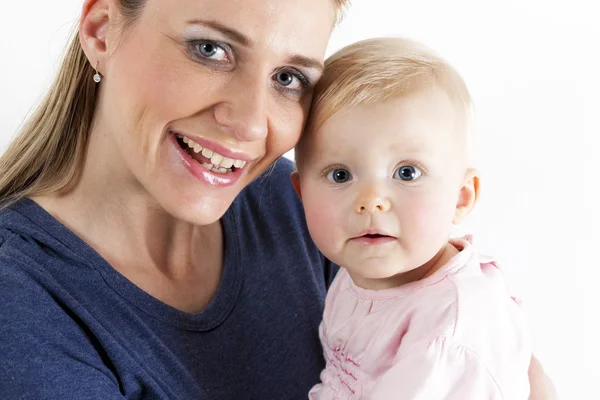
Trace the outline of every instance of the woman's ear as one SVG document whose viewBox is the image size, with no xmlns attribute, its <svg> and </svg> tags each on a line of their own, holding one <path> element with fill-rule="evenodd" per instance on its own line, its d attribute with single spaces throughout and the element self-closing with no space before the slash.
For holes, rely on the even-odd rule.
<svg viewBox="0 0 600 400">
<path fill-rule="evenodd" d="M 300 199 L 301 200 L 302 200 L 300 183 L 299 180 L 299 173 L 296 171 L 295 171 L 291 173 L 290 177 L 292 185 Z"/>
<path fill-rule="evenodd" d="M 459 224 L 471 211 L 474 207 L 478 199 L 480 190 L 479 173 L 476 169 L 468 169 L 465 175 L 462 187 L 460 189 L 459 196 L 455 211 L 455 215 L 453 219 L 453 224 Z"/>
<path fill-rule="evenodd" d="M 79 37 L 82 48 L 91 65 L 104 75 L 103 73 L 108 57 L 107 37 L 109 28 L 109 19 L 111 8 L 113 5 L 110 0 L 85 0 L 82 11 L 79 29 Z"/>
</svg>

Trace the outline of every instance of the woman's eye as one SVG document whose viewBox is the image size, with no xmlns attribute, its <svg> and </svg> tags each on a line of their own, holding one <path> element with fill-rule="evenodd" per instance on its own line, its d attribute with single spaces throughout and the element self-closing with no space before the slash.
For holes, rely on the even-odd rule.
<svg viewBox="0 0 600 400">
<path fill-rule="evenodd" d="M 300 90 L 308 85 L 305 78 L 299 73 L 295 74 L 289 71 L 280 71 L 275 74 L 274 79 L 277 83 L 287 89 L 294 91 Z"/>
<path fill-rule="evenodd" d="M 202 57 L 217 61 L 227 61 L 228 57 L 227 58 L 227 53 L 225 49 L 219 45 L 213 42 L 209 41 L 201 41 L 195 45 L 196 50 Z"/>
<path fill-rule="evenodd" d="M 330 171 L 327 175 L 327 179 L 331 182 L 336 183 L 344 183 L 350 180 L 352 177 L 349 171 L 345 169 L 335 169 Z"/>
<path fill-rule="evenodd" d="M 408 182 L 413 181 L 419 178 L 422 174 L 421 170 L 416 167 L 412 166 L 400 166 L 394 173 L 394 178 L 397 179 Z"/>
</svg>

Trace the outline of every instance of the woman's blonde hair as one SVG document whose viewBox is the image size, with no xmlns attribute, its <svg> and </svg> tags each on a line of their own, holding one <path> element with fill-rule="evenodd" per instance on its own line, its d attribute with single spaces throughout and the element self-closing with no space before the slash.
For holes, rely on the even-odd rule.
<svg viewBox="0 0 600 400">
<path fill-rule="evenodd" d="M 93 79 L 94 69 L 88 61 L 81 47 L 78 32 L 74 33 L 56 77 L 45 97 L 28 119 L 19 133 L 0 158 L 0 208 L 3 208 L 25 197 L 57 192 L 63 189 L 76 180 L 84 158 L 91 124 L 96 106 L 96 85 Z M 121 0 L 120 4 L 124 27 L 135 22 L 146 0 Z"/>
<path fill-rule="evenodd" d="M 48 92 L 40 104 L 32 113 L 0 159 L 0 209 L 26 197 L 58 192 L 64 189 L 77 180 L 84 159 L 94 112 L 96 108 L 96 85 L 93 79 L 94 71 L 81 47 L 77 31 L 72 38 L 57 75 Z M 122 18 L 122 28 L 126 29 L 137 20 L 147 0 L 120 0 L 119 5 Z M 334 0 L 337 19 L 341 18 L 343 8 L 348 5 L 349 0 Z"/>
<path fill-rule="evenodd" d="M 311 111 L 307 123 L 305 135 L 296 148 L 296 158 L 302 155 L 306 137 L 316 130 L 334 114 L 342 109 L 380 103 L 407 95 L 434 83 L 444 90 L 465 118 L 467 130 L 472 130 L 472 98 L 464 81 L 454 68 L 429 48 L 417 42 L 405 38 L 387 37 L 369 39 L 357 42 L 341 49 L 326 60 L 324 73 L 315 89 Z"/>
</svg>

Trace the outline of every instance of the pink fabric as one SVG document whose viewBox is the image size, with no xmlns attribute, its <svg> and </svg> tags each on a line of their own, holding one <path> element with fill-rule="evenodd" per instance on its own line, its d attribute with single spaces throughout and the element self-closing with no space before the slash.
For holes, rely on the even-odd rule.
<svg viewBox="0 0 600 400">
<path fill-rule="evenodd" d="M 469 237 L 450 242 L 461 251 L 445 266 L 428 278 L 401 287 L 378 291 L 366 290 L 355 286 L 345 269 L 340 271 L 328 293 L 320 335 L 327 364 L 321 375 L 322 383 L 310 390 L 309 399 L 440 400 L 444 399 L 473 400 L 497 399 L 526 400 L 529 394 L 528 369 L 531 356 L 530 340 L 526 322 L 520 306 L 509 294 L 502 274 L 495 262 L 477 255 Z"/>
</svg>

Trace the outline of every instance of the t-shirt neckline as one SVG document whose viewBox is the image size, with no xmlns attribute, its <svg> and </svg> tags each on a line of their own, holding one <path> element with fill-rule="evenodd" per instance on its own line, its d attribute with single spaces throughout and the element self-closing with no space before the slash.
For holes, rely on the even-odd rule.
<svg viewBox="0 0 600 400">
<path fill-rule="evenodd" d="M 192 331 L 207 331 L 215 328 L 224 322 L 233 309 L 240 293 L 242 284 L 242 280 L 239 239 L 236 230 L 236 217 L 234 208 L 230 207 L 221 219 L 224 241 L 224 266 L 220 285 L 213 299 L 205 309 L 198 313 L 188 313 L 177 309 L 154 297 L 137 286 L 114 268 L 97 252 L 81 238 L 59 221 L 33 200 L 26 198 L 9 207 L 38 226 L 54 239 L 69 249 L 79 261 L 89 265 L 99 272 L 108 286 L 136 308 L 156 319 L 173 326 Z"/>
</svg>

